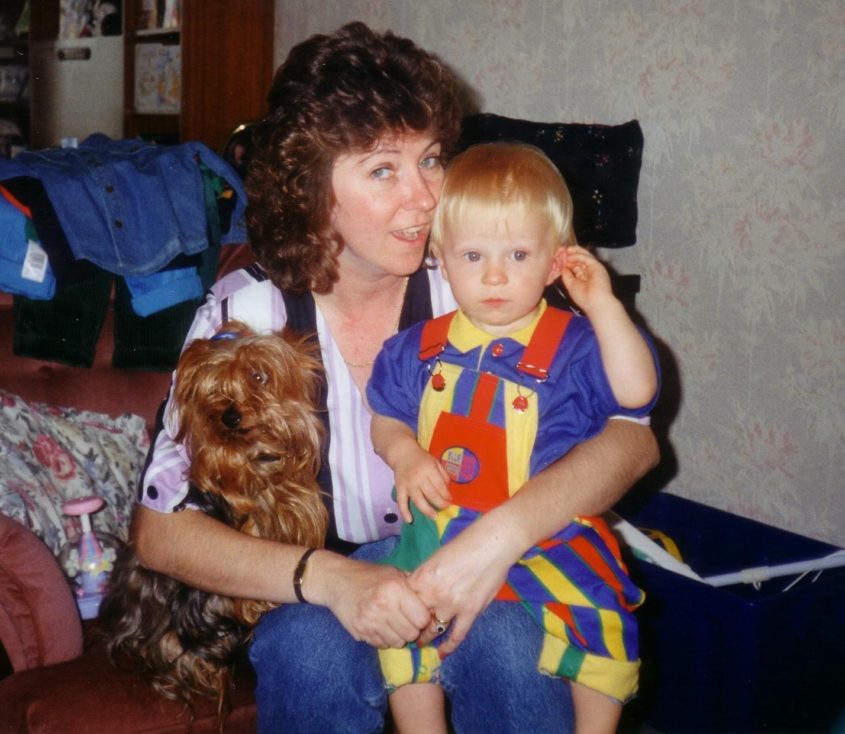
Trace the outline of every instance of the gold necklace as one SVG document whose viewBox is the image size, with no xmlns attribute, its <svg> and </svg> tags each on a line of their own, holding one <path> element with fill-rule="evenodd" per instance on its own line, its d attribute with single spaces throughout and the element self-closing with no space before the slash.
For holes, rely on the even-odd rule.
<svg viewBox="0 0 845 734">
<path fill-rule="evenodd" d="M 397 316 L 391 334 L 392 335 L 398 332 L 399 326 L 404 305 L 405 297 L 408 285 L 409 277 L 406 277 L 403 284 Z M 360 362 L 356 362 L 348 360 L 341 354 L 343 360 L 346 365 L 351 368 L 364 368 L 371 367 L 375 361 L 375 357 L 368 361 Z"/>
</svg>

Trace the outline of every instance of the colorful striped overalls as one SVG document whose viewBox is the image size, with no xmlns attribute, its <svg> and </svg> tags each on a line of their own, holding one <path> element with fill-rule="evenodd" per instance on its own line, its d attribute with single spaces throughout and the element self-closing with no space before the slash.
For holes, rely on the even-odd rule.
<svg viewBox="0 0 845 734">
<path fill-rule="evenodd" d="M 628 577 L 616 540 L 602 517 L 579 517 L 551 538 L 532 548 L 512 567 L 496 599 L 522 603 L 546 632 L 538 667 L 541 673 L 565 677 L 624 702 L 636 692 L 639 665 L 637 631 L 633 610 L 642 603 L 643 594 Z M 429 364 L 432 375 L 426 390 L 442 391 L 448 380 L 456 381 L 448 410 L 439 412 L 426 449 L 443 463 L 451 477 L 450 488 L 454 504 L 438 513 L 436 520 L 432 521 L 414 509 L 414 522 L 403 526 L 400 546 L 387 562 L 410 571 L 486 511 L 507 500 L 516 488 L 508 464 L 508 439 L 506 410 L 523 411 L 528 404 L 521 390 L 494 374 L 467 369 L 449 370 L 439 363 L 454 313 L 427 322 L 422 334 L 419 358 Z M 535 379 L 544 380 L 566 332 L 571 314 L 548 307 L 541 317 L 516 369 Z M 430 646 L 378 651 L 389 690 L 409 682 L 436 681 L 440 661 L 435 642 Z"/>
</svg>

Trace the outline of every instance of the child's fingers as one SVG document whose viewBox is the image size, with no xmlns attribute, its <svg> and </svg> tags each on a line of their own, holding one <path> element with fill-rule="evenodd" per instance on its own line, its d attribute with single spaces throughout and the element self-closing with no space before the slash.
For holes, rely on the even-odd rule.
<svg viewBox="0 0 845 734">
<path fill-rule="evenodd" d="M 566 264 L 569 265 L 577 263 L 589 265 L 598 264 L 598 260 L 593 253 L 577 245 L 568 249 L 566 255 Z"/>
<path fill-rule="evenodd" d="M 451 497 L 448 491 L 448 486 L 439 472 L 433 472 L 420 478 L 418 487 L 412 497 L 414 503 L 423 514 L 434 519 L 438 511 L 446 508 L 451 503 Z"/>
<path fill-rule="evenodd" d="M 590 288 L 594 286 L 601 287 L 609 283 L 609 274 L 604 265 L 589 252 L 585 250 L 581 251 L 568 258 L 566 266 L 561 274 L 564 286 L 570 289 L 583 285 Z"/>
<path fill-rule="evenodd" d="M 567 246 L 566 251 L 567 258 L 575 256 L 587 256 L 591 258 L 595 258 L 591 251 L 577 244 Z"/>
<path fill-rule="evenodd" d="M 412 522 L 412 514 L 409 505 L 409 499 L 407 491 L 401 490 L 397 487 L 396 493 L 397 495 L 397 504 L 399 508 L 400 514 L 405 522 L 409 523 Z"/>
<path fill-rule="evenodd" d="M 592 260 L 592 261 L 585 258 L 576 257 L 569 260 L 562 272 L 582 272 L 587 273 L 596 269 L 599 261 Z"/>
<path fill-rule="evenodd" d="M 417 488 L 412 497 L 414 504 L 421 513 L 433 520 L 436 516 L 436 509 L 432 505 L 429 499 L 428 493 L 421 488 Z"/>
<path fill-rule="evenodd" d="M 561 280 L 566 288 L 570 289 L 587 280 L 586 276 L 580 273 L 576 270 L 572 268 L 568 268 L 567 270 L 562 271 Z"/>
<path fill-rule="evenodd" d="M 437 461 L 437 465 L 440 475 L 442 479 L 447 498 L 451 501 L 451 495 L 448 490 L 449 483 L 451 478 L 447 471 L 441 462 Z"/>
<path fill-rule="evenodd" d="M 448 488 L 448 475 L 443 469 L 443 476 L 438 475 L 435 481 L 431 485 L 430 490 L 427 494 L 427 500 L 439 510 L 445 509 L 451 502 L 451 495 Z"/>
</svg>

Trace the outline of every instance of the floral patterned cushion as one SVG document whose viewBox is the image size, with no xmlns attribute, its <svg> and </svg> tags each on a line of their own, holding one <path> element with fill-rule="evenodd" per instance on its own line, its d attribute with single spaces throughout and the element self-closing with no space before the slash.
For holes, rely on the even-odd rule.
<svg viewBox="0 0 845 734">
<path fill-rule="evenodd" d="M 79 520 L 63 515 L 62 504 L 69 499 L 97 494 L 105 500 L 105 506 L 91 517 L 95 529 L 126 540 L 137 480 L 150 442 L 144 419 L 139 416 L 127 414 L 114 418 L 102 414 L 29 402 L 0 389 L 0 512 L 29 528 L 57 555 L 68 538 L 77 536 Z"/>
</svg>

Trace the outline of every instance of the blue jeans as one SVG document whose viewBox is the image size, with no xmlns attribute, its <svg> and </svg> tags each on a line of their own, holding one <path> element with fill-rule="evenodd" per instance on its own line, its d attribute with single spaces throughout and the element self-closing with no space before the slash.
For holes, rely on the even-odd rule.
<svg viewBox="0 0 845 734">
<path fill-rule="evenodd" d="M 258 676 L 256 694 L 260 734 L 361 734 L 383 731 L 387 698 L 375 648 L 353 640 L 327 608 L 299 604 L 282 606 L 265 615 L 257 627 L 249 655 Z M 458 734 L 517 733 L 525 732 L 562 734 L 573 731 L 573 713 L 568 685 L 562 680 L 541 675 L 536 669 L 542 643 L 542 630 L 519 604 L 494 601 L 477 619 L 465 641 L 442 663 L 441 683 L 450 701 L 453 727 Z M 360 548 L 355 557 L 368 561 L 386 554 L 395 544 L 394 538 Z"/>
</svg>

